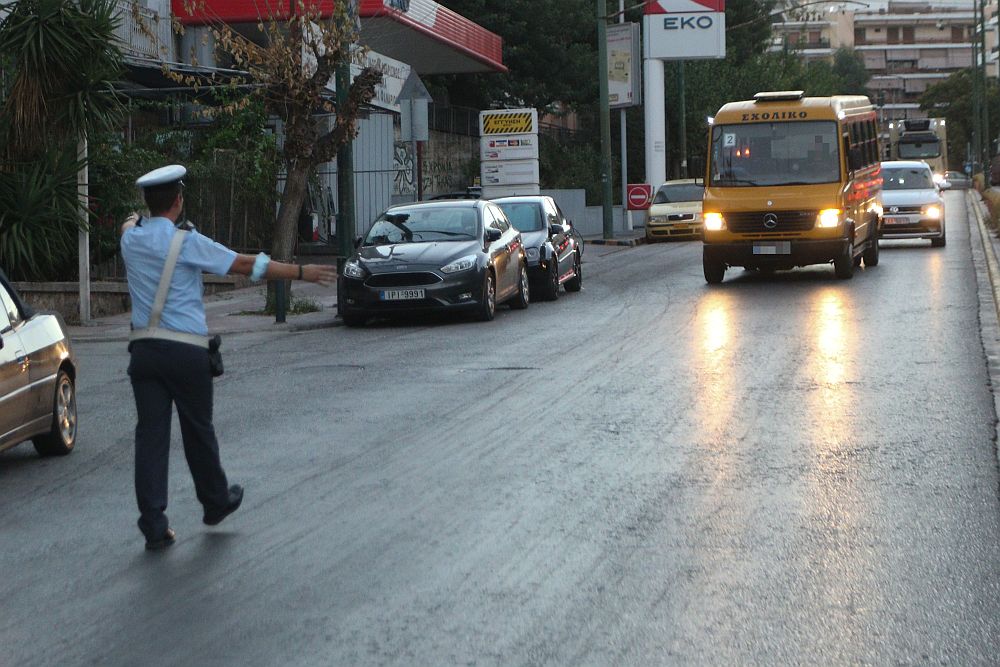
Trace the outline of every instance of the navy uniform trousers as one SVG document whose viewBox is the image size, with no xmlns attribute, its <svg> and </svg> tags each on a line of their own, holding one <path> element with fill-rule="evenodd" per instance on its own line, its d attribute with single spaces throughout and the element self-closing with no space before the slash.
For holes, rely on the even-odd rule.
<svg viewBox="0 0 1000 667">
<path fill-rule="evenodd" d="M 197 497 L 207 511 L 225 508 L 229 502 L 227 479 L 220 462 L 218 445 L 212 421 L 213 409 L 213 383 L 207 350 L 193 345 L 164 340 L 146 339 L 130 343 L 131 358 L 128 370 L 134 394 L 138 416 L 135 437 L 135 487 L 140 516 L 137 524 L 148 541 L 162 538 L 169 525 L 165 513 L 168 496 L 168 468 L 172 405 L 177 406 L 185 456 L 194 482 Z"/>
</svg>

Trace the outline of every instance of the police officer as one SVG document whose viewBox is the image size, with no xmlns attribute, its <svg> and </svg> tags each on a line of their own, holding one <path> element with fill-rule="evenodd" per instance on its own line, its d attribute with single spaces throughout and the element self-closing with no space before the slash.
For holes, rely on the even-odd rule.
<svg viewBox="0 0 1000 667">
<path fill-rule="evenodd" d="M 243 496 L 242 486 L 229 484 L 221 463 L 213 422 L 213 389 L 208 347 L 208 332 L 203 301 L 202 273 L 247 275 L 255 279 L 297 279 L 328 285 L 336 283 L 336 268 L 323 265 L 299 265 L 272 261 L 264 254 L 244 256 L 198 233 L 189 223 L 181 226 L 185 231 L 157 327 L 149 327 L 157 292 L 184 203 L 184 166 L 174 164 L 149 172 L 135 182 L 142 189 L 150 216 L 142 219 L 133 214 L 122 226 L 121 245 L 132 303 L 129 374 L 136 403 L 138 418 L 135 434 L 135 489 L 140 516 L 137 522 L 150 551 L 172 546 L 176 537 L 166 518 L 168 461 L 172 405 L 177 406 L 185 454 L 198 497 L 204 508 L 203 523 L 215 526 L 240 506 Z"/>
</svg>

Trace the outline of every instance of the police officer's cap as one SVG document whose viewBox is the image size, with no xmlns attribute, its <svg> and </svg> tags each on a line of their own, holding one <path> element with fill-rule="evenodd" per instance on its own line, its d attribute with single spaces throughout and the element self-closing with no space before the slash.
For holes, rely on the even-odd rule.
<svg viewBox="0 0 1000 667">
<path fill-rule="evenodd" d="M 186 175 L 186 168 L 181 165 L 168 165 L 149 172 L 145 174 L 136 180 L 136 185 L 141 188 L 147 188 L 172 184 L 177 183 L 183 184 L 182 178 Z"/>
</svg>

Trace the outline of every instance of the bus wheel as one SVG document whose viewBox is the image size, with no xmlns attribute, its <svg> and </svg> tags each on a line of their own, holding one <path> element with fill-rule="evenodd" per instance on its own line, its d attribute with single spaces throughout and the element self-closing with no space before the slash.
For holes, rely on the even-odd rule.
<svg viewBox="0 0 1000 667">
<path fill-rule="evenodd" d="M 726 268 L 725 264 L 720 261 L 713 260 L 708 257 L 703 255 L 703 268 L 705 279 L 708 284 L 719 284 L 723 281 Z"/>
<path fill-rule="evenodd" d="M 847 240 L 840 255 L 834 261 L 835 274 L 838 279 L 849 279 L 853 277 L 855 267 L 853 253 L 852 255 L 853 248 L 851 243 Z"/>
<path fill-rule="evenodd" d="M 864 263 L 867 268 L 869 268 L 877 266 L 879 262 L 879 242 L 877 237 L 871 239 L 868 247 L 863 254 Z"/>
</svg>

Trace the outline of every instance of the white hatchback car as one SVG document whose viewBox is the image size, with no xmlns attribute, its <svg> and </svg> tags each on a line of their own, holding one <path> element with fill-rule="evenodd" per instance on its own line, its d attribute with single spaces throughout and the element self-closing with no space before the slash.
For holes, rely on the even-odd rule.
<svg viewBox="0 0 1000 667">
<path fill-rule="evenodd" d="M 645 231 L 646 240 L 650 242 L 661 239 L 679 237 L 700 238 L 702 231 L 702 202 L 704 194 L 704 182 L 700 179 L 681 179 L 666 182 L 659 187 L 648 210 Z"/>
<path fill-rule="evenodd" d="M 898 239 L 915 238 L 930 239 L 934 247 L 941 247 L 946 245 L 945 208 L 941 191 L 951 186 L 947 180 L 935 184 L 930 167 L 923 161 L 882 161 L 882 197 L 883 217 L 880 237 L 886 239 Z"/>
</svg>

